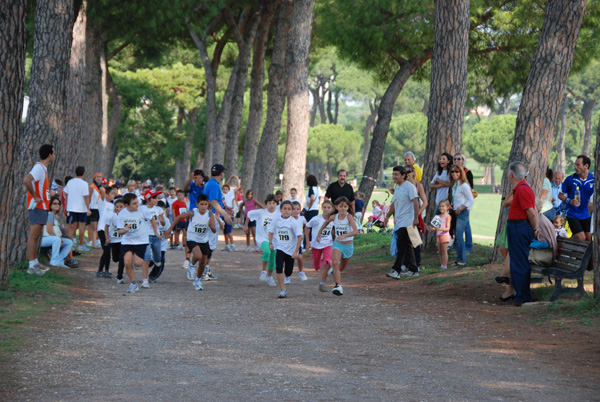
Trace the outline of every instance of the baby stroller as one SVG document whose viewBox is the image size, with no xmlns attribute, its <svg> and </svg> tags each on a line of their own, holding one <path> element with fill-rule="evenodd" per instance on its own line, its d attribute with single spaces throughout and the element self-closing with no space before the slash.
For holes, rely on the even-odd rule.
<svg viewBox="0 0 600 402">
<path fill-rule="evenodd" d="M 389 205 L 385 205 L 389 198 L 391 194 L 390 192 L 387 192 L 387 196 L 381 205 L 381 210 L 375 220 L 367 222 L 363 226 L 367 234 L 373 232 L 392 234 L 393 232 L 393 228 L 388 228 L 385 223 L 385 217 L 388 210 L 390 206 Z"/>
</svg>

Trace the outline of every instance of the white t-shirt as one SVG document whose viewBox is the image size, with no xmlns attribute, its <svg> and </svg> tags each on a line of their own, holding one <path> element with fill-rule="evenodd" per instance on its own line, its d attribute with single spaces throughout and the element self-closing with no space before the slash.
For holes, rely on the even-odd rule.
<svg viewBox="0 0 600 402">
<path fill-rule="evenodd" d="M 114 211 L 114 204 L 111 202 L 109 202 L 102 200 L 98 203 L 99 217 L 97 231 L 103 231 L 107 222 L 106 218 L 110 213 Z"/>
<path fill-rule="evenodd" d="M 90 209 L 99 209 L 99 204 L 101 200 L 99 191 L 93 186 L 89 186 L 92 187 L 92 192 L 90 198 Z"/>
<path fill-rule="evenodd" d="M 50 190 L 44 191 L 44 187 L 50 183 L 46 183 L 47 174 L 47 170 L 44 164 L 37 162 L 29 173 L 34 179 L 32 183 L 35 192 L 42 200 L 41 204 L 42 204 L 44 210 L 47 210 L 46 205 L 44 201 L 49 202 L 50 198 L 49 191 Z M 37 205 L 32 197 L 27 209 L 35 209 Z"/>
<path fill-rule="evenodd" d="M 299 236 L 302 236 L 302 227 L 299 221 L 290 216 L 285 219 L 279 216 L 270 224 L 268 232 L 273 233 L 273 245 L 275 250 L 280 250 L 286 254 L 291 256 L 295 252 Z"/>
<path fill-rule="evenodd" d="M 345 219 L 339 219 L 339 213 L 335 215 L 333 223 L 334 228 L 336 237 L 336 240 L 340 236 L 349 233 L 353 231 L 353 228 L 350 219 L 351 215 L 347 213 Z M 346 237 L 340 241 L 344 242 L 351 241 L 353 240 L 353 236 L 349 237 Z"/>
<path fill-rule="evenodd" d="M 319 205 L 321 194 L 321 192 L 318 186 L 312 186 L 314 187 L 310 187 L 306 197 L 305 209 L 314 211 L 315 210 L 319 211 Z M 311 188 L 313 192 L 315 197 L 314 196 L 314 201 L 311 207 L 309 209 L 310 199 L 310 194 L 309 196 Z"/>
<path fill-rule="evenodd" d="M 122 236 L 122 245 L 138 245 L 149 244 L 148 232 L 146 228 L 151 225 L 151 221 L 153 217 L 147 208 L 143 209 L 141 208 L 136 211 L 129 211 L 125 207 L 118 215 L 117 229 L 124 229 L 126 225 L 131 225 L 131 229 Z"/>
<path fill-rule="evenodd" d="M 204 214 L 200 214 L 197 208 L 194 208 L 193 211 L 194 215 L 190 220 L 188 224 L 187 231 L 187 240 L 196 242 L 197 243 L 209 243 L 209 232 L 213 232 L 209 227 L 210 216 L 210 212 L 207 210 Z"/>
<path fill-rule="evenodd" d="M 311 235 L 311 239 L 310 243 L 312 248 L 317 249 L 323 249 L 332 246 L 333 242 L 332 234 L 333 226 L 333 222 L 331 222 L 322 230 L 321 235 L 321 242 L 317 241 L 318 231 L 325 222 L 325 220 L 322 214 L 320 214 L 309 221 L 305 226 L 313 229 Z"/>
<path fill-rule="evenodd" d="M 249 212 L 247 217 L 252 221 L 256 221 L 256 240 L 259 245 L 263 242 L 268 242 L 268 230 L 269 226 L 276 218 L 280 216 L 280 214 L 276 209 L 273 213 L 269 213 L 267 209 L 257 209 Z"/>
<path fill-rule="evenodd" d="M 113 243 L 121 243 L 122 237 L 118 232 L 117 229 L 119 219 L 119 215 L 115 213 L 114 214 L 114 211 L 107 214 L 106 221 L 109 226 L 109 229 L 108 236 Z"/>
<path fill-rule="evenodd" d="M 157 222 L 159 234 L 160 234 L 162 238 L 161 245 L 161 251 L 167 251 L 169 243 L 169 238 L 163 235 L 166 230 L 170 227 L 171 223 L 171 222 L 168 217 L 164 217 L 165 225 L 161 225 L 159 220 L 158 222 Z"/>
<path fill-rule="evenodd" d="M 85 203 L 84 196 L 89 196 L 89 188 L 88 183 L 83 180 L 79 178 L 72 178 L 67 184 L 64 188 L 64 192 L 68 195 L 66 208 L 67 212 L 85 213 L 87 212 L 87 208 Z"/>
<path fill-rule="evenodd" d="M 145 213 L 147 212 L 156 221 L 158 226 L 158 216 L 162 215 L 164 212 L 161 207 L 155 206 L 151 208 L 150 208 L 146 205 L 140 205 L 139 210 L 144 212 Z M 146 231 L 148 236 L 153 235 L 155 235 L 154 231 L 152 227 L 151 220 L 144 225 L 143 226 Z"/>
<path fill-rule="evenodd" d="M 177 202 L 177 198 L 176 197 L 170 198 L 172 197 L 167 197 L 166 200 L 168 208 L 168 216 L 171 220 L 173 217 L 172 205 L 176 200 Z"/>
<path fill-rule="evenodd" d="M 442 201 L 448 199 L 449 187 L 441 187 L 437 189 L 436 196 L 436 207 Z M 431 184 L 434 184 L 436 179 L 440 178 L 439 179 L 446 182 L 450 181 L 448 170 L 443 170 L 441 174 L 439 174 L 436 170 L 436 172 L 433 179 L 432 178 Z"/>
<path fill-rule="evenodd" d="M 223 198 L 224 206 L 229 208 L 234 209 L 235 205 L 234 201 L 235 195 L 234 191 L 230 190 L 227 194 L 223 194 Z"/>
<path fill-rule="evenodd" d="M 407 180 L 401 185 L 396 187 L 392 200 L 394 207 L 395 229 L 403 228 L 412 226 L 414 221 L 414 206 L 412 200 L 419 197 L 415 186 Z M 438 189 L 438 195 L 440 190 Z"/>
</svg>

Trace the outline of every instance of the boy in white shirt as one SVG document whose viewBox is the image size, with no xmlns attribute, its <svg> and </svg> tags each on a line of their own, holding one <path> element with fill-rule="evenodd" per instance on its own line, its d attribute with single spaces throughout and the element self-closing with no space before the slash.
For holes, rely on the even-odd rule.
<svg viewBox="0 0 600 402">
<path fill-rule="evenodd" d="M 91 214 L 89 188 L 88 183 L 83 180 L 85 172 L 85 168 L 79 165 L 75 170 L 76 178 L 70 179 L 64 189 L 66 210 L 68 215 L 67 222 L 67 234 L 72 239 L 79 228 L 79 242 L 78 251 L 89 251 L 84 242 L 84 237 L 87 218 Z"/>
<path fill-rule="evenodd" d="M 104 228 L 106 236 L 106 244 L 111 247 L 113 262 L 118 263 L 117 280 L 117 284 L 124 284 L 125 282 L 123 278 L 124 265 L 123 256 L 121 250 L 121 238 L 122 238 L 117 229 L 119 219 L 118 215 L 124 207 L 123 199 L 116 199 L 113 204 L 113 211 L 107 214 Z"/>
<path fill-rule="evenodd" d="M 248 218 L 245 224 L 244 230 L 247 234 L 249 230 L 248 224 L 251 220 L 257 222 L 256 231 L 256 239 L 262 250 L 262 268 L 259 280 L 266 281 L 269 286 L 276 286 L 272 273 L 275 269 L 275 259 L 276 253 L 270 250 L 269 245 L 269 234 L 268 230 L 269 226 L 280 214 L 276 209 L 278 205 L 275 195 L 271 194 L 267 196 L 265 201 L 266 209 L 258 209 L 248 212 Z"/>
<path fill-rule="evenodd" d="M 164 223 L 158 221 L 158 226 L 159 232 L 162 237 L 161 246 L 161 260 L 160 264 L 156 264 L 153 262 L 150 263 L 153 264 L 152 270 L 149 274 L 149 278 L 150 282 L 155 282 L 159 278 L 163 271 L 165 266 L 165 258 L 166 252 L 169 246 L 169 238 L 166 233 L 171 224 L 171 220 L 167 216 L 168 213 L 167 206 L 164 201 L 158 201 L 157 206 L 161 208 L 164 212 L 163 219 Z"/>
</svg>

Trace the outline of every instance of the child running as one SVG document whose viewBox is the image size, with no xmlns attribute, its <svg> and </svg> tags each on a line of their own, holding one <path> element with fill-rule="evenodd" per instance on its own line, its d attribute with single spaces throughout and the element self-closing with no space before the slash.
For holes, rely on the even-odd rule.
<svg viewBox="0 0 600 402">
<path fill-rule="evenodd" d="M 293 208 L 292 203 L 288 201 L 284 201 L 280 206 L 281 216 L 277 217 L 269 226 L 269 248 L 271 251 L 276 250 L 276 266 L 277 278 L 280 289 L 279 298 L 287 298 L 287 293 L 284 282 L 284 265 L 285 267 L 285 276 L 288 277 L 292 275 L 294 264 L 294 260 L 298 254 L 302 240 L 302 228 L 299 222 L 291 217 Z"/>
<path fill-rule="evenodd" d="M 429 230 L 436 231 L 437 233 L 437 238 L 438 252 L 440 259 L 441 267 L 442 271 L 447 269 L 448 257 L 448 245 L 450 241 L 450 236 L 449 232 L 452 218 L 449 213 L 450 205 L 449 200 L 442 200 L 438 206 L 440 214 L 435 217 L 440 219 L 437 221 L 441 220 L 441 226 L 429 226 Z"/>
<path fill-rule="evenodd" d="M 118 232 L 122 237 L 121 246 L 126 272 L 130 281 L 130 285 L 126 293 L 133 293 L 139 290 L 139 286 L 135 280 L 135 276 L 133 264 L 137 266 L 142 266 L 143 279 L 142 288 L 149 288 L 148 281 L 148 264 L 144 263 L 144 259 L 149 243 L 149 233 L 147 226 L 151 227 L 157 237 L 160 238 L 156 222 L 153 216 L 148 209 L 139 210 L 138 199 L 135 194 L 129 193 L 122 198 L 126 208 L 118 214 Z"/>
<path fill-rule="evenodd" d="M 159 232 L 162 237 L 161 246 L 161 260 L 160 264 L 154 264 L 152 270 L 149 274 L 150 282 L 156 282 L 162 273 L 164 269 L 165 265 L 165 258 L 166 252 L 169 246 L 169 236 L 166 235 L 167 231 L 171 224 L 171 220 L 167 217 L 168 211 L 167 203 L 161 200 L 162 201 L 158 201 L 157 206 L 162 209 L 164 213 L 163 220 L 165 222 L 158 222 L 158 226 Z"/>
<path fill-rule="evenodd" d="M 307 250 L 312 248 L 312 259 L 314 271 L 319 271 L 323 262 L 324 268 L 322 278 L 322 280 L 319 285 L 319 290 L 323 292 L 328 291 L 326 284 L 329 269 L 332 267 L 332 248 L 333 240 L 332 236 L 333 222 L 329 222 L 327 226 L 322 230 L 320 240 L 317 240 L 318 234 L 317 230 L 326 222 L 335 210 L 333 203 L 329 200 L 324 200 L 322 206 L 323 213 L 315 217 L 308 222 L 305 229 L 305 235 L 308 239 L 311 228 L 314 228 Z"/>
<path fill-rule="evenodd" d="M 209 202 L 208 198 L 204 193 L 197 196 L 197 207 L 190 211 L 179 216 L 182 218 L 190 218 L 187 230 L 187 245 L 191 253 L 191 259 L 188 268 L 187 276 L 188 280 L 194 280 L 193 285 L 196 290 L 203 290 L 202 279 L 207 260 L 212 254 L 209 243 L 209 229 L 212 233 L 216 233 L 216 228 L 214 214 L 209 211 Z M 174 222 L 169 228 L 166 233 L 170 233 L 176 223 Z M 196 269 L 196 263 L 200 262 L 198 269 Z"/>
<path fill-rule="evenodd" d="M 99 262 L 99 266 L 96 275 L 97 277 L 112 278 L 112 275 L 109 271 L 112 247 L 110 245 L 108 234 L 105 230 L 107 217 L 113 212 L 114 208 L 113 200 L 114 200 L 116 193 L 116 188 L 109 186 L 102 188 L 101 196 L 97 203 L 97 210 L 99 215 L 99 219 L 97 223 L 97 236 L 99 239 L 103 251 Z"/>
<path fill-rule="evenodd" d="M 260 245 L 262 252 L 262 268 L 259 279 L 261 281 L 266 281 L 269 286 L 276 286 L 272 273 L 275 271 L 276 259 L 276 252 L 272 251 L 269 246 L 269 234 L 268 230 L 269 226 L 280 214 L 275 210 L 278 204 L 274 194 L 269 194 L 265 200 L 266 209 L 257 209 L 249 212 L 245 225 L 244 230 L 247 234 L 249 230 L 249 221 L 252 220 L 257 223 L 256 236 L 257 241 Z"/>
<path fill-rule="evenodd" d="M 113 211 L 107 214 L 105 227 L 104 228 L 106 236 L 106 245 L 111 247 L 113 262 L 118 263 L 117 280 L 117 284 L 124 284 L 125 282 L 123 278 L 124 265 L 123 256 L 121 250 L 121 243 L 122 237 L 119 233 L 117 228 L 119 219 L 118 214 L 124 209 L 124 203 L 122 198 L 114 201 L 114 207 Z"/>
<path fill-rule="evenodd" d="M 338 212 L 337 214 L 333 214 L 322 224 L 317 236 L 317 241 L 321 240 L 322 234 L 331 221 L 333 222 L 335 237 L 332 248 L 333 270 L 335 285 L 331 292 L 335 295 L 340 296 L 344 295 L 341 283 L 341 272 L 343 272 L 349 260 L 353 254 L 353 238 L 358 232 L 353 216 L 352 205 L 348 198 L 342 196 L 335 201 L 335 205 Z"/>
<path fill-rule="evenodd" d="M 302 208 L 300 202 L 296 201 L 291 201 L 293 208 L 292 214 L 293 218 L 297 220 L 301 225 L 304 231 L 304 226 L 306 223 L 305 217 L 300 215 Z M 299 277 L 301 281 L 305 281 L 308 279 L 303 269 L 303 260 L 302 253 L 303 249 L 301 245 L 298 255 L 296 258 L 298 265 Z M 285 284 L 290 284 L 291 279 L 289 277 L 285 279 Z"/>
</svg>

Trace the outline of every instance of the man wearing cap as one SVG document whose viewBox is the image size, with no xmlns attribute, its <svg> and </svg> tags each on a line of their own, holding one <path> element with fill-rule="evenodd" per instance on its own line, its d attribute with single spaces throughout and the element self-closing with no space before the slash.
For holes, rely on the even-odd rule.
<svg viewBox="0 0 600 402">
<path fill-rule="evenodd" d="M 214 164 L 211 169 L 211 179 L 206 184 L 204 188 L 204 194 L 208 196 L 209 202 L 213 209 L 213 211 L 221 215 L 227 224 L 231 225 L 232 221 L 230 217 L 223 208 L 222 201 L 223 197 L 220 185 L 225 175 L 225 169 L 223 165 L 219 164 Z"/>
</svg>

